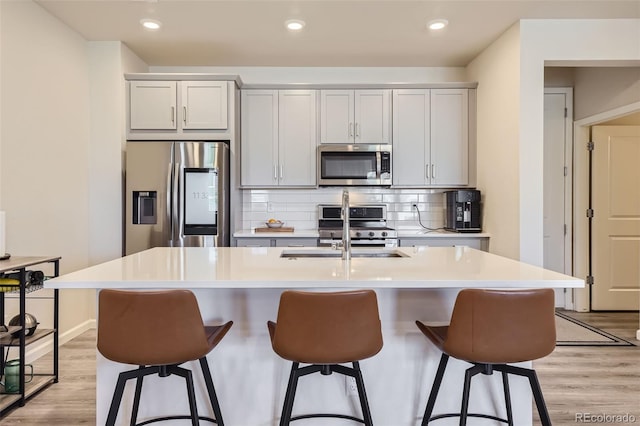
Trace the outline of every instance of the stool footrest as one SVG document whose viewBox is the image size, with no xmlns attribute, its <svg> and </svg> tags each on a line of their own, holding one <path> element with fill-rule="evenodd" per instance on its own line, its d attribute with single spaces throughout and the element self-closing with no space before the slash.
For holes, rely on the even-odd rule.
<svg viewBox="0 0 640 426">
<path fill-rule="evenodd" d="M 186 415 L 175 415 L 173 416 L 168 416 L 156 418 L 144 421 L 136 424 L 135 426 L 143 426 L 149 424 L 163 421 L 176 420 L 190 420 L 192 416 Z M 207 421 L 213 423 L 219 423 L 215 419 L 208 417 L 202 416 L 198 416 L 198 420 Z"/>
<path fill-rule="evenodd" d="M 509 420 L 501 418 L 494 416 L 485 414 L 473 413 L 467 413 L 467 417 L 476 417 L 489 419 L 509 424 Z M 441 414 L 433 416 L 428 419 L 429 422 L 445 418 L 456 417 L 461 417 L 461 413 L 447 413 L 445 414 Z"/>
<path fill-rule="evenodd" d="M 321 413 L 323 414 L 308 414 L 291 417 L 290 421 L 292 421 L 310 418 L 337 418 L 350 420 L 362 423 L 366 422 L 362 419 L 348 415 L 336 414 L 327 414 Z"/>
</svg>

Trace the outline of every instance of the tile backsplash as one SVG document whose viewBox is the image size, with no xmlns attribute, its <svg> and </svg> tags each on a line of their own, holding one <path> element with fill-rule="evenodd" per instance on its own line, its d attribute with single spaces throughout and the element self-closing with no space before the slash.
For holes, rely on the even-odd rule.
<svg viewBox="0 0 640 426">
<path fill-rule="evenodd" d="M 286 226 L 291 226 L 298 230 L 308 230 L 317 229 L 318 204 L 340 204 L 342 191 L 340 187 L 312 189 L 243 189 L 243 216 L 242 227 L 246 230 L 262 227 L 269 218 L 275 218 L 284 221 Z M 420 214 L 420 220 L 425 227 L 433 229 L 442 228 L 444 223 L 444 197 L 443 190 L 373 188 L 349 187 L 351 204 L 386 204 L 388 213 L 388 226 L 398 229 L 409 229 L 421 227 L 416 210 L 412 206 L 417 203 Z"/>
</svg>

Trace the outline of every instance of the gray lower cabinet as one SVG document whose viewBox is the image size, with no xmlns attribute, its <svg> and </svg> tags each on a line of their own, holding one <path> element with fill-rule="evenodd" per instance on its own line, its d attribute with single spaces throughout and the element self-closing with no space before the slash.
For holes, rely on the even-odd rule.
<svg viewBox="0 0 640 426">
<path fill-rule="evenodd" d="M 434 238 L 425 237 L 421 238 L 400 238 L 399 243 L 400 248 L 401 247 L 430 246 L 435 247 L 460 246 L 468 246 L 472 248 L 488 251 L 489 247 L 489 237 L 459 237 L 451 238 L 433 237 Z"/>
<path fill-rule="evenodd" d="M 297 238 L 294 237 L 278 238 L 245 237 L 247 238 L 236 238 L 236 246 L 239 247 L 316 247 L 318 242 L 318 238 L 303 238 L 305 237 Z"/>
</svg>

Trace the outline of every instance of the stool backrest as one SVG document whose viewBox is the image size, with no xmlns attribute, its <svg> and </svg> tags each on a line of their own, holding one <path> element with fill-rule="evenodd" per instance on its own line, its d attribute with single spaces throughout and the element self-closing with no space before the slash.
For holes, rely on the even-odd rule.
<svg viewBox="0 0 640 426">
<path fill-rule="evenodd" d="M 209 348 L 201 316 L 195 296 L 187 290 L 145 291 L 130 291 L 103 289 L 99 294 L 97 346 L 100 353 L 108 359 L 117 362 L 138 365 L 169 365 L 199 359 L 208 353 Z"/>
<path fill-rule="evenodd" d="M 361 290 L 357 291 L 333 292 L 312 292 L 286 291 L 281 294 L 276 327 L 272 337 L 273 350 L 280 356 L 291 361 L 316 364 L 328 364 L 358 361 L 373 356 L 381 350 L 383 343 L 376 294 L 371 290 Z"/>
<path fill-rule="evenodd" d="M 554 351 L 556 338 L 554 300 L 554 293 L 552 289 L 512 290 L 497 290 L 465 289 L 458 293 L 446 339 L 443 346 L 445 352 L 459 359 L 481 363 L 506 363 L 528 361 L 543 357 Z"/>
</svg>

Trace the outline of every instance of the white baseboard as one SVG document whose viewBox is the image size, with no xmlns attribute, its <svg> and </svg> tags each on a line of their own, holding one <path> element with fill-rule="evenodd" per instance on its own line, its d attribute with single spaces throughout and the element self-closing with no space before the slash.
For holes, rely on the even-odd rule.
<svg viewBox="0 0 640 426">
<path fill-rule="evenodd" d="M 46 339 L 47 341 L 37 345 L 29 345 L 25 354 L 25 363 L 31 363 L 53 350 L 53 339 Z M 76 337 L 88 330 L 96 328 L 96 319 L 88 320 L 59 335 L 59 347 Z"/>
</svg>

